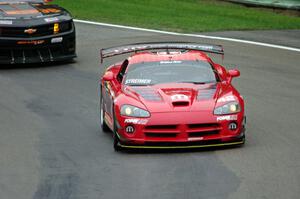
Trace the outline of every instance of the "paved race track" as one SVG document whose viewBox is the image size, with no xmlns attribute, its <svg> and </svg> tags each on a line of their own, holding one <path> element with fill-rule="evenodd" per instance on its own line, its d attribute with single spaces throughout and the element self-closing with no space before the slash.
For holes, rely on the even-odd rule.
<svg viewBox="0 0 300 199">
<path fill-rule="evenodd" d="M 78 57 L 75 63 L 48 66 L 5 69 L 0 70 L 0 199 L 175 199 L 219 199 L 223 198 L 238 199 L 298 199 L 300 195 L 300 105 L 300 53 L 259 46 L 236 43 L 166 35 L 161 34 L 80 24 L 76 24 L 78 37 Z M 98 79 L 104 68 L 99 66 L 99 48 L 128 43 L 148 41 L 173 41 L 190 41 L 223 44 L 225 49 L 224 65 L 230 68 L 237 67 L 241 72 L 241 77 L 234 80 L 234 84 L 246 98 L 247 126 L 247 144 L 242 148 L 235 148 L 215 150 L 164 152 L 141 152 L 117 153 L 113 151 L 111 134 L 105 134 L 100 131 L 98 113 L 99 106 Z M 107 60 L 106 65 L 116 60 Z M 215 60 L 221 62 L 220 58 Z"/>
</svg>

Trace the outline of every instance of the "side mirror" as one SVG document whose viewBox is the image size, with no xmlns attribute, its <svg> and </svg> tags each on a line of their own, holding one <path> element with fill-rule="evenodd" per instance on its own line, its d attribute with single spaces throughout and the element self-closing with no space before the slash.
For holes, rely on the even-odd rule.
<svg viewBox="0 0 300 199">
<path fill-rule="evenodd" d="M 103 76 L 102 79 L 105 81 L 109 81 L 113 80 L 114 76 L 112 72 L 111 71 L 107 71 Z"/>
<path fill-rule="evenodd" d="M 228 83 L 231 83 L 232 79 L 232 78 L 237 77 L 241 76 L 240 75 L 240 71 L 236 69 L 231 69 L 233 70 L 229 70 L 228 73 Z"/>
</svg>

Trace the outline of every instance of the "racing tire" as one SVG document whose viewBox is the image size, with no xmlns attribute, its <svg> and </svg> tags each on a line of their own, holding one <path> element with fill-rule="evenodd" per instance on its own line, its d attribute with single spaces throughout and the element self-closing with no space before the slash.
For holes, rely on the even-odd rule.
<svg viewBox="0 0 300 199">
<path fill-rule="evenodd" d="M 104 108 L 103 103 L 103 99 L 101 96 L 100 101 L 100 123 L 102 132 L 106 133 L 110 131 L 110 129 L 106 123 L 104 119 Z"/>
<path fill-rule="evenodd" d="M 122 149 L 122 147 L 118 144 L 120 144 L 120 140 L 117 134 L 117 127 L 116 122 L 115 113 L 113 113 L 114 122 L 113 135 L 113 147 L 115 151 L 121 151 Z"/>
</svg>

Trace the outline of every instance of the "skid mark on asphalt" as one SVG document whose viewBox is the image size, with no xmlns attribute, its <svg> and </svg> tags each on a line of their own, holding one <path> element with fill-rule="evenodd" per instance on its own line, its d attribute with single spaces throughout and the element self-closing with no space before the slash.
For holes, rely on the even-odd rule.
<svg viewBox="0 0 300 199">
<path fill-rule="evenodd" d="M 74 190 L 76 190 L 78 183 L 78 176 L 76 173 L 72 173 L 68 174 L 69 173 L 65 173 L 63 174 L 49 175 L 45 177 L 38 186 L 38 189 L 33 198 L 34 199 L 66 199 L 77 198 L 75 197 L 74 196 Z"/>
</svg>

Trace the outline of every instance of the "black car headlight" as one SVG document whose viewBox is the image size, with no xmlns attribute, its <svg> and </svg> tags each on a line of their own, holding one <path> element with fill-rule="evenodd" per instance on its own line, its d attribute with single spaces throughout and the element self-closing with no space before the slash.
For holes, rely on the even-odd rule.
<svg viewBox="0 0 300 199">
<path fill-rule="evenodd" d="M 232 114 L 240 112 L 241 110 L 240 104 L 237 102 L 231 102 L 229 103 L 228 103 L 222 106 L 217 107 L 214 109 L 214 113 L 215 115 L 219 115 Z"/>
<path fill-rule="evenodd" d="M 123 105 L 121 108 L 121 115 L 125 116 L 136 117 L 150 117 L 150 113 L 147 111 L 143 109 L 130 105 Z"/>
</svg>

